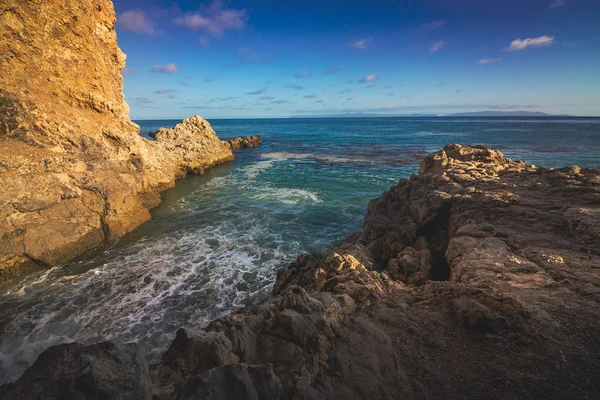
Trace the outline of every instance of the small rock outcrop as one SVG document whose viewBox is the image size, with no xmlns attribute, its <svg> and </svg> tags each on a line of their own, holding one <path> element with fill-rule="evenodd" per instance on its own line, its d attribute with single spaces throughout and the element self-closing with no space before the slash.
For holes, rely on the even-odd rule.
<svg viewBox="0 0 600 400">
<path fill-rule="evenodd" d="M 539 168 L 506 158 L 499 152 L 480 146 L 450 145 L 424 159 L 419 174 L 403 180 L 369 204 L 363 231 L 354 235 L 329 254 L 303 255 L 278 273 L 271 299 L 253 308 L 213 321 L 201 332 L 178 331 L 175 340 L 159 364 L 150 367 L 154 399 L 432 399 L 595 398 L 600 390 L 600 343 L 597 339 L 600 327 L 600 169 L 560 168 Z"/>
<path fill-rule="evenodd" d="M 253 135 L 255 136 L 237 137 L 228 141 L 224 143 L 228 148 L 234 150 L 234 149 L 249 148 L 257 147 L 262 144 L 262 136 L 258 135 Z"/>
<path fill-rule="evenodd" d="M 151 142 L 139 136 L 139 127 L 128 118 L 129 108 L 123 99 L 121 70 L 125 64 L 125 56 L 117 46 L 114 9 L 111 0 L 80 0 L 67 2 L 56 0 L 7 0 L 0 3 L 0 129 L 0 275 L 0 286 L 26 273 L 64 263 L 109 240 L 122 236 L 150 218 L 149 210 L 160 203 L 159 192 L 174 185 L 175 180 L 189 172 L 200 173 L 209 166 L 231 160 L 234 155 L 216 136 L 208 123 L 198 117 L 190 118 L 171 130 L 161 132 L 161 139 Z"/>
</svg>

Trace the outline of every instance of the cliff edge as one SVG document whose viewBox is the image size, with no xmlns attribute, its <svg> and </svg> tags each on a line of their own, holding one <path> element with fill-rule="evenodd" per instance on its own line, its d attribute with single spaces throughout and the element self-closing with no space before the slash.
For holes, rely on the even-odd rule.
<svg viewBox="0 0 600 400">
<path fill-rule="evenodd" d="M 61 264 L 108 240 L 122 236 L 150 218 L 149 210 L 160 202 L 159 192 L 174 185 L 174 181 L 188 172 L 202 173 L 204 168 L 233 159 L 233 154 L 216 136 L 209 123 L 197 116 L 186 120 L 152 143 L 139 136 L 139 127 L 128 118 L 129 109 L 124 99 L 120 71 L 125 66 L 125 56 L 118 47 L 114 25 L 116 16 L 110 0 L 82 0 L 67 2 L 56 0 L 5 0 L 0 5 L 0 228 L 0 286 L 29 271 Z"/>
<path fill-rule="evenodd" d="M 136 357 L 135 345 L 119 346 L 107 342 L 84 347 L 75 343 L 47 349 L 16 383 L 0 387 L 1 399 L 33 398 L 40 393 L 65 398 L 88 393 L 108 393 L 106 398 L 183 399 L 549 399 L 596 398 L 599 391 L 600 351 L 600 231 L 600 169 L 561 168 L 539 168 L 505 158 L 501 153 L 482 146 L 466 147 L 450 145 L 424 159 L 419 174 L 403 180 L 369 204 L 363 231 L 351 237 L 328 255 L 304 255 L 278 273 L 271 299 L 257 306 L 212 322 L 204 331 L 190 332 L 180 329 L 160 363 L 148 367 Z M 90 367 L 73 371 L 62 366 L 86 364 Z"/>
</svg>

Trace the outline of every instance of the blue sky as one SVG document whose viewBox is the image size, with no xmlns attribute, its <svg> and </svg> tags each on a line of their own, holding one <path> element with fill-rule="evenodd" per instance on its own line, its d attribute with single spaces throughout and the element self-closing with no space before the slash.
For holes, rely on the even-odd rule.
<svg viewBox="0 0 600 400">
<path fill-rule="evenodd" d="M 132 118 L 181 118 L 196 114 L 209 118 L 236 117 L 279 117 L 355 113 L 400 114 L 420 113 L 435 114 L 483 110 L 517 110 L 542 111 L 554 114 L 600 115 L 600 0 L 311 0 L 243 0 L 217 1 L 115 0 L 119 45 L 127 55 L 127 65 L 123 72 L 126 99 L 130 106 Z"/>
</svg>

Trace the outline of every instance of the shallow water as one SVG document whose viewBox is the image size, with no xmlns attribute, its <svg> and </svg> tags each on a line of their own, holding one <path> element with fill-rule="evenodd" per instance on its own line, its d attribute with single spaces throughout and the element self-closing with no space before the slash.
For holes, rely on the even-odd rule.
<svg viewBox="0 0 600 400">
<path fill-rule="evenodd" d="M 508 156 L 544 166 L 600 166 L 600 119 L 526 118 L 522 119 L 490 118 L 375 118 L 371 119 L 299 119 L 210 121 L 222 139 L 245 135 L 262 134 L 265 143 L 260 148 L 239 151 L 233 163 L 208 170 L 204 176 L 188 176 L 163 195 L 163 204 L 153 211 L 153 219 L 122 239 L 91 253 L 80 261 L 31 276 L 0 290 L 0 382 L 14 380 L 29 366 L 41 351 L 55 344 L 74 341 L 93 343 L 101 340 L 138 341 L 150 360 L 156 360 L 168 345 L 179 327 L 200 328 L 213 319 L 245 306 L 254 304 L 268 296 L 277 270 L 291 261 L 300 253 L 332 249 L 337 242 L 360 228 L 367 203 L 399 180 L 415 172 L 422 157 L 448 143 L 485 144 L 501 150 Z M 143 135 L 162 126 L 172 126 L 178 121 L 141 121 Z"/>
</svg>

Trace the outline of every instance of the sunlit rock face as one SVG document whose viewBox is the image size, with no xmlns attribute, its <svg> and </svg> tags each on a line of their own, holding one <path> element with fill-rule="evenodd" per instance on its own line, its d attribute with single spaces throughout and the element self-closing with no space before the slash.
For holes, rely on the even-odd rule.
<svg viewBox="0 0 600 400">
<path fill-rule="evenodd" d="M 150 143 L 139 136 L 139 127 L 128 118 L 129 109 L 123 97 L 121 70 L 125 64 L 125 56 L 117 46 L 113 3 L 107 0 L 80 0 L 67 2 L 55 0 L 6 0 L 0 6 L 0 182 L 0 286 L 26 272 L 63 263 L 108 240 L 125 234 L 150 218 L 149 209 L 159 204 L 159 191 L 174 185 L 175 179 L 189 172 L 202 172 L 204 168 L 233 159 L 231 151 L 219 141 L 208 123 L 197 116 L 181 138 L 186 148 L 173 151 L 175 138 Z"/>
</svg>

